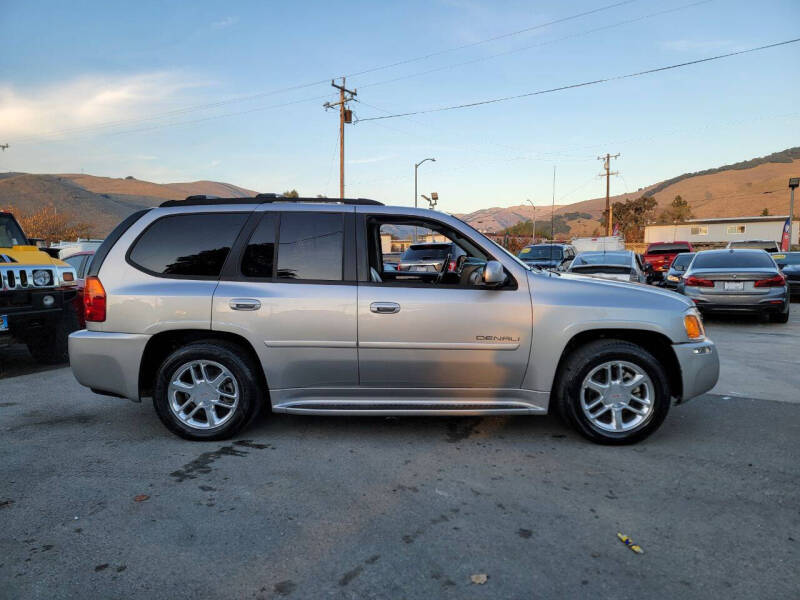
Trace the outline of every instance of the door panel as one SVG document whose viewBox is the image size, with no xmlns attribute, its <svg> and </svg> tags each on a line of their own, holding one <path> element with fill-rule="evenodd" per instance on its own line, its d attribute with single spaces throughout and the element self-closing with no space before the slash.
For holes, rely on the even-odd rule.
<svg viewBox="0 0 800 600">
<path fill-rule="evenodd" d="M 357 286 L 350 284 L 281 283 L 277 282 L 231 282 L 221 281 L 215 293 L 212 311 L 212 329 L 238 334 L 248 339 L 261 359 L 270 389 L 353 386 L 358 384 L 358 373 L 356 339 L 356 306 Z M 247 300 L 256 300 L 260 306 L 254 309 Z M 232 304 L 245 310 L 237 310 L 232 307 L 231 300 L 238 300 Z"/>
<path fill-rule="evenodd" d="M 423 286 L 415 287 L 363 284 L 358 287 L 358 329 L 360 386 L 379 387 L 520 388 L 528 362 L 531 343 L 532 307 L 526 280 L 522 280 L 518 290 Z M 399 311 L 375 310 L 379 307 L 399 305 Z"/>
</svg>

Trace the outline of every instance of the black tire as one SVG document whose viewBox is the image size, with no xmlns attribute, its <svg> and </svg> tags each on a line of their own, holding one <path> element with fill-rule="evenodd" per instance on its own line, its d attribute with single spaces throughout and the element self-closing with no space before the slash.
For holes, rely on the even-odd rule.
<svg viewBox="0 0 800 600">
<path fill-rule="evenodd" d="M 79 321 L 74 307 L 71 303 L 64 306 L 61 316 L 53 327 L 41 335 L 27 341 L 27 346 L 31 354 L 37 362 L 47 365 L 61 364 L 68 361 L 68 338 L 71 333 L 79 329 Z"/>
<path fill-rule="evenodd" d="M 789 303 L 787 301 L 787 307 L 785 312 L 777 313 L 769 313 L 769 320 L 774 323 L 786 323 L 789 321 L 790 313 Z"/>
<path fill-rule="evenodd" d="M 561 367 L 555 387 L 554 401 L 556 410 L 563 419 L 587 439 L 599 444 L 616 445 L 636 443 L 646 438 L 659 428 L 668 413 L 671 401 L 670 389 L 666 370 L 652 354 L 640 346 L 623 340 L 605 339 L 587 343 L 574 350 L 566 359 Z M 653 399 L 652 410 L 645 420 L 633 429 L 623 432 L 609 432 L 596 427 L 583 412 L 580 403 L 580 394 L 583 381 L 595 367 L 612 360 L 620 360 L 632 363 L 642 369 L 649 377 L 653 385 Z"/>
<path fill-rule="evenodd" d="M 183 346 L 168 356 L 157 371 L 153 397 L 154 407 L 162 423 L 172 432 L 188 440 L 221 440 L 231 437 L 248 425 L 256 416 L 265 402 L 265 391 L 262 386 L 257 365 L 238 345 L 216 340 L 201 340 Z M 197 429 L 182 422 L 173 412 L 170 407 L 168 394 L 170 381 L 182 366 L 195 360 L 215 362 L 225 367 L 235 378 L 239 393 L 239 401 L 233 415 L 221 425 L 204 429 Z"/>
</svg>

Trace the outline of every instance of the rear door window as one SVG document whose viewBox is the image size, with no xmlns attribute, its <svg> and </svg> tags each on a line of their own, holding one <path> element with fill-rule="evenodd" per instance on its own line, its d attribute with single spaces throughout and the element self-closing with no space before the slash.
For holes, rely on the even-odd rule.
<svg viewBox="0 0 800 600">
<path fill-rule="evenodd" d="M 343 281 L 344 222 L 344 213 L 284 212 L 280 218 L 280 227 L 278 253 L 277 278 L 282 279 L 322 281 Z"/>
<path fill-rule="evenodd" d="M 250 213 L 207 213 L 201 214 L 173 215 L 159 219 L 149 226 L 138 239 L 129 253 L 129 261 L 148 273 L 169 277 L 208 278 L 217 278 L 238 234 Z"/>
<path fill-rule="evenodd" d="M 245 249 L 241 267 L 242 273 L 245 277 L 270 278 L 273 276 L 275 248 L 275 229 L 276 219 L 274 214 L 266 213 L 253 233 Z"/>
</svg>

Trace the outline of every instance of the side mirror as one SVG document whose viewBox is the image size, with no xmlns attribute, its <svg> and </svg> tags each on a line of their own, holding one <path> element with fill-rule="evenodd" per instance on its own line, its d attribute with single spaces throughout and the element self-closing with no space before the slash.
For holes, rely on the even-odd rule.
<svg viewBox="0 0 800 600">
<path fill-rule="evenodd" d="M 483 271 L 483 283 L 488 286 L 497 286 L 503 284 L 506 278 L 503 266 L 499 261 L 488 261 L 485 265 Z"/>
</svg>

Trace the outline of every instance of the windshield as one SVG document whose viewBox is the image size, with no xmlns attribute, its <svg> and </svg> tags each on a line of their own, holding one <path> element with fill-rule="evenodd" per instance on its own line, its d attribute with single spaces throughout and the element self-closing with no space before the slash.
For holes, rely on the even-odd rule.
<svg viewBox="0 0 800 600">
<path fill-rule="evenodd" d="M 685 244 L 659 244 L 657 245 L 652 245 L 646 250 L 646 254 L 651 255 L 682 253 L 690 252 L 689 247 Z"/>
<path fill-rule="evenodd" d="M 551 258 L 554 260 L 561 260 L 563 256 L 563 249 L 559 246 L 529 246 L 522 249 L 518 256 L 524 260 L 550 260 Z"/>
<path fill-rule="evenodd" d="M 584 265 L 618 265 L 629 266 L 631 262 L 630 254 L 626 253 L 582 253 L 572 263 L 572 267 Z"/>
<path fill-rule="evenodd" d="M 0 247 L 9 247 L 17 245 L 27 245 L 27 240 L 21 229 L 11 215 L 5 214 L 0 214 Z"/>
<path fill-rule="evenodd" d="M 800 265 L 800 252 L 794 252 L 792 253 L 773 254 L 772 257 L 778 264 L 785 265 Z"/>
<path fill-rule="evenodd" d="M 699 253 L 692 264 L 692 269 L 711 269 L 728 268 L 732 269 L 745 268 L 774 268 L 775 266 L 770 256 L 765 252 L 729 252 Z"/>
<path fill-rule="evenodd" d="M 671 266 L 676 270 L 682 271 L 685 270 L 696 254 L 692 253 L 682 253 L 677 256 L 674 260 Z"/>
<path fill-rule="evenodd" d="M 451 245 L 413 246 L 406 250 L 402 256 L 401 260 L 406 261 L 413 261 L 436 260 L 443 259 L 452 249 Z"/>
</svg>

